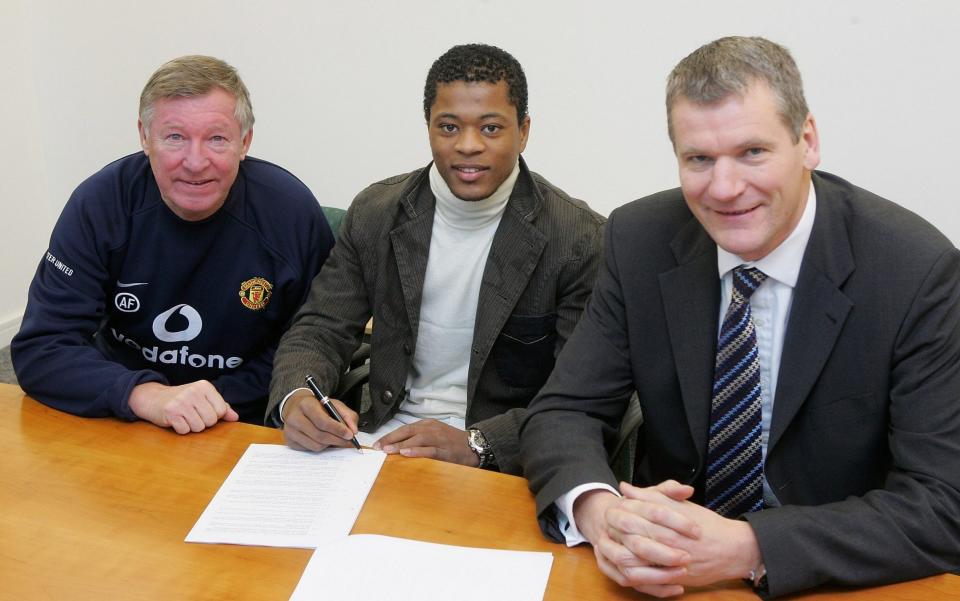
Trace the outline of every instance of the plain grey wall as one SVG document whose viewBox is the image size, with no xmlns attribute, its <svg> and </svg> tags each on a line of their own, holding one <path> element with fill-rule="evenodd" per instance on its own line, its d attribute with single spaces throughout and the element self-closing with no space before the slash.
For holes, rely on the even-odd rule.
<svg viewBox="0 0 960 601">
<path fill-rule="evenodd" d="M 491 0 L 324 1 L 172 0 L 162 4 L 127 0 L 53 1 L 3 0 L 0 4 L 0 62 L 5 86 L 0 98 L 7 141 L 0 147 L 0 220 L 4 244 L 0 260 L 5 292 L 0 298 L 0 345 L 7 343 L 19 324 L 29 282 L 45 247 L 53 223 L 74 186 L 106 163 L 138 149 L 135 124 L 138 95 L 149 74 L 164 61 L 188 53 L 213 54 L 237 66 L 250 89 L 257 119 L 251 154 L 283 165 L 304 180 L 323 204 L 345 207 L 367 183 L 426 164 L 430 157 L 421 106 L 423 81 L 431 62 L 451 45 L 475 40 L 500 45 L 523 63 L 529 82 L 532 131 L 525 155 L 532 168 L 605 214 L 627 201 L 677 184 L 676 166 L 666 135 L 662 87 L 672 65 L 699 45 L 723 35 L 763 35 L 790 47 L 804 75 L 808 101 L 820 127 L 822 167 L 922 214 L 956 242 L 960 241 L 960 218 L 952 204 L 956 161 L 951 144 L 960 138 L 955 106 L 958 88 L 955 60 L 960 54 L 960 3 L 944 0 L 906 3 L 874 0 L 677 2 L 599 2 Z"/>
</svg>

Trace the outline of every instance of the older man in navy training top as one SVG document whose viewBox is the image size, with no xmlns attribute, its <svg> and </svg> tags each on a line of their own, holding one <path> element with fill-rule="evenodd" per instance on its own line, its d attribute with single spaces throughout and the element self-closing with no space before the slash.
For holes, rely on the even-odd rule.
<svg viewBox="0 0 960 601">
<path fill-rule="evenodd" d="M 114 161 L 79 185 L 64 208 L 33 281 L 21 329 L 12 342 L 12 359 L 20 384 L 29 395 L 50 406 L 83 416 L 115 416 L 128 420 L 143 419 L 183 434 L 202 431 L 221 420 L 263 423 L 273 355 L 279 339 L 333 245 L 333 236 L 317 201 L 302 182 L 278 166 L 248 156 L 254 119 L 248 92 L 235 69 L 218 58 L 187 55 L 164 64 L 154 73 L 142 91 L 138 127 L 143 151 Z"/>
</svg>

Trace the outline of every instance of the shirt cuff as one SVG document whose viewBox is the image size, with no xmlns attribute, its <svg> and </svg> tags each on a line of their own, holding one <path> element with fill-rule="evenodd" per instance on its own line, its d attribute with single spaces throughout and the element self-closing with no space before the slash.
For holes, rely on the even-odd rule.
<svg viewBox="0 0 960 601">
<path fill-rule="evenodd" d="M 564 534 L 566 545 L 572 547 L 582 543 L 589 542 L 580 532 L 573 516 L 573 505 L 582 494 L 594 490 L 606 490 L 620 497 L 620 493 L 606 483 L 594 482 L 580 485 L 562 495 L 554 502 L 558 510 L 557 515 L 559 529 Z"/>
<path fill-rule="evenodd" d="M 278 406 L 277 413 L 277 419 L 282 426 L 283 424 L 283 409 L 286 402 L 291 396 L 299 391 L 304 390 L 310 391 L 309 389 L 304 387 L 299 387 L 288 393 L 281 401 Z"/>
</svg>

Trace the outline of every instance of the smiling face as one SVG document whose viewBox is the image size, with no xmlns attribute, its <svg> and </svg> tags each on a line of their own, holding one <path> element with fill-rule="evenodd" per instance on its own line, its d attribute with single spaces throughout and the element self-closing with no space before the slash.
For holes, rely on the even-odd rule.
<svg viewBox="0 0 960 601">
<path fill-rule="evenodd" d="M 203 96 L 164 98 L 156 101 L 150 124 L 138 123 L 142 148 L 148 157 L 163 200 L 173 212 L 184 220 L 195 221 L 204 219 L 212 215 L 223 205 L 236 178 L 240 161 L 246 156 L 252 137 L 252 130 L 243 135 L 234 112 L 235 98 L 222 88 L 215 88 Z"/>
<path fill-rule="evenodd" d="M 672 105 L 671 120 L 683 194 L 690 209 L 716 243 L 722 248 L 748 261 L 755 261 L 767 255 L 788 237 L 803 215 L 810 184 L 810 173 L 819 163 L 819 141 L 813 116 L 808 115 L 797 142 L 782 119 L 774 96 L 766 84 L 755 81 L 742 96 L 733 94 L 715 104 L 697 105 L 681 97 Z"/>
<path fill-rule="evenodd" d="M 457 197 L 465 201 L 481 200 L 490 196 L 511 174 L 527 141 L 530 123 L 529 116 L 519 123 L 517 109 L 509 100 L 507 83 L 502 80 L 495 83 L 457 81 L 437 84 L 436 99 L 431 108 L 428 125 L 430 145 L 434 161 L 442 178 Z"/>
</svg>

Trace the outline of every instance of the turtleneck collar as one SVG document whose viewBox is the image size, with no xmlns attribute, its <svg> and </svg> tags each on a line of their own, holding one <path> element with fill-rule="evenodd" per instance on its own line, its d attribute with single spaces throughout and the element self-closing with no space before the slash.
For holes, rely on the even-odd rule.
<svg viewBox="0 0 960 601">
<path fill-rule="evenodd" d="M 483 227 L 500 218 L 504 211 L 520 171 L 519 159 L 512 172 L 500 186 L 487 198 L 476 201 L 465 201 L 455 196 L 441 176 L 436 164 L 432 164 L 429 171 L 430 187 L 436 199 L 436 214 L 452 227 L 460 229 L 475 229 Z"/>
</svg>

